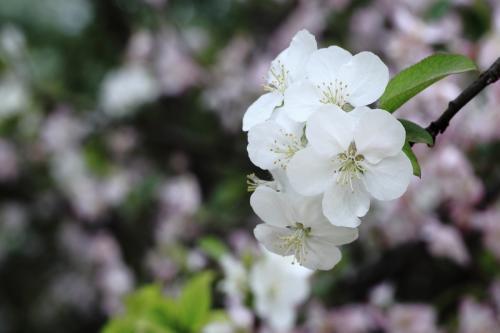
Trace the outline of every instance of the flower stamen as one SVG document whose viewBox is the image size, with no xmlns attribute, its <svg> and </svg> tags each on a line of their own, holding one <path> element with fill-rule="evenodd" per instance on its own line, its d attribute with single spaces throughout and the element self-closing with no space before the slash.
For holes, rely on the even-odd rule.
<svg viewBox="0 0 500 333">
<path fill-rule="evenodd" d="M 286 227 L 293 232 L 286 236 L 282 236 L 278 238 L 280 242 L 279 246 L 284 249 L 286 254 L 293 254 L 294 256 L 293 265 L 296 261 L 301 265 L 305 262 L 308 251 L 306 245 L 306 241 L 309 236 L 311 232 L 311 227 L 305 227 L 301 222 L 296 222 L 294 225 Z"/>
<path fill-rule="evenodd" d="M 327 83 L 323 81 L 321 85 L 317 85 L 317 87 L 321 92 L 322 96 L 320 102 L 324 104 L 334 104 L 342 108 L 347 104 L 347 98 L 349 97 L 349 93 L 347 91 L 348 85 L 336 79 L 332 82 Z"/>
<path fill-rule="evenodd" d="M 364 156 L 357 153 L 356 145 L 353 141 L 351 143 L 346 151 L 337 155 L 335 161 L 338 166 L 334 172 L 336 175 L 336 179 L 337 183 L 344 185 L 348 184 L 354 193 L 353 179 L 361 179 L 361 177 L 366 170 L 364 166 L 363 167 Z"/>
<path fill-rule="evenodd" d="M 296 152 L 302 149 L 303 147 L 302 139 L 296 136 L 295 134 L 286 132 L 282 129 L 280 129 L 281 138 L 278 138 L 273 141 L 273 143 L 269 149 L 273 153 L 281 156 L 272 163 L 277 166 L 285 170 L 286 170 L 287 165 Z"/>
<path fill-rule="evenodd" d="M 278 59 L 277 65 L 273 64 L 269 71 L 269 83 L 264 85 L 264 90 L 271 92 L 276 91 L 280 92 L 283 95 L 288 86 L 288 80 L 289 72 L 282 63 Z"/>
<path fill-rule="evenodd" d="M 271 186 L 269 185 L 274 182 L 271 181 L 265 180 L 263 180 L 259 178 L 253 173 L 246 176 L 247 180 L 246 182 L 247 184 L 247 191 L 250 192 L 254 192 L 260 185 Z"/>
</svg>

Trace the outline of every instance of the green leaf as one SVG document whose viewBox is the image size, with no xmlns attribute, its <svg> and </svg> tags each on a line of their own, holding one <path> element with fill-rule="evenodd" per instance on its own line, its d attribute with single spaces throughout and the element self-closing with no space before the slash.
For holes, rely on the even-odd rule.
<svg viewBox="0 0 500 333">
<path fill-rule="evenodd" d="M 227 246 L 220 240 L 216 238 L 211 236 L 208 236 L 201 239 L 198 244 L 201 249 L 209 256 L 214 259 L 217 260 L 222 256 L 228 252 Z"/>
<path fill-rule="evenodd" d="M 406 133 L 406 141 L 416 143 L 424 143 L 429 145 L 433 145 L 433 139 L 429 132 L 423 128 L 419 125 L 410 121 L 403 119 L 399 119 L 405 129 Z"/>
<path fill-rule="evenodd" d="M 230 321 L 230 319 L 228 315 L 225 311 L 221 310 L 214 310 L 210 313 L 208 322 L 223 322 Z"/>
<path fill-rule="evenodd" d="M 211 312 L 211 286 L 214 275 L 210 272 L 204 272 L 197 275 L 187 282 L 178 300 L 166 297 L 163 293 L 161 285 L 156 284 L 144 286 L 126 297 L 125 302 L 125 313 L 111 319 L 103 329 L 102 333 L 133 333 L 137 332 L 152 333 L 199 333 L 205 324 L 210 320 L 216 318 L 222 318 L 223 313 Z"/>
<path fill-rule="evenodd" d="M 418 162 L 417 158 L 413 152 L 408 142 L 405 142 L 405 143 L 402 150 L 410 160 L 411 163 L 413 168 L 413 174 L 418 177 L 420 178 L 421 176 L 421 171 L 420 166 Z"/>
<path fill-rule="evenodd" d="M 179 316 L 179 320 L 183 328 L 186 328 L 189 332 L 198 333 L 201 329 L 208 321 L 210 317 L 211 299 L 211 284 L 213 280 L 213 274 L 210 272 L 206 272 L 196 276 L 186 283 L 180 298 L 178 306 Z"/>
<path fill-rule="evenodd" d="M 436 54 L 430 56 L 400 72 L 394 77 L 390 81 L 378 104 L 379 108 L 392 112 L 396 110 L 410 99 L 434 83 L 451 74 L 463 73 L 468 71 L 477 70 L 477 68 L 473 61 L 466 56 L 453 54 Z"/>
<path fill-rule="evenodd" d="M 101 333 L 133 333 L 133 325 L 131 325 L 131 321 L 128 318 L 124 317 L 117 317 L 119 318 L 114 318 L 110 321 L 102 328 Z"/>
<path fill-rule="evenodd" d="M 176 333 L 176 330 L 170 328 L 165 326 L 160 325 L 152 321 L 142 318 L 136 318 L 125 317 L 121 318 L 118 318 L 111 321 L 103 328 L 102 333 L 134 333 L 138 332 L 145 333 Z"/>
<path fill-rule="evenodd" d="M 172 299 L 166 298 L 163 294 L 161 286 L 157 284 L 149 285 L 141 288 L 129 296 L 127 298 L 125 302 L 127 312 L 131 317 L 143 318 L 163 326 L 174 327 L 177 325 L 178 309 L 176 302 Z"/>
</svg>

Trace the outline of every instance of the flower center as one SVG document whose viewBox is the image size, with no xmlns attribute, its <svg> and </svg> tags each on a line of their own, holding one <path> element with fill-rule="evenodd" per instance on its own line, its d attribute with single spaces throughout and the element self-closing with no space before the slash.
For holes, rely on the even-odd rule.
<svg viewBox="0 0 500 333">
<path fill-rule="evenodd" d="M 349 185 L 352 191 L 354 191 L 353 184 L 353 179 L 360 179 L 365 170 L 364 165 L 363 167 L 364 156 L 357 153 L 356 145 L 353 141 L 351 143 L 346 151 L 337 155 L 335 159 L 336 167 L 335 171 L 337 183 L 344 185 Z"/>
<path fill-rule="evenodd" d="M 287 226 L 288 229 L 292 231 L 292 233 L 286 236 L 279 237 L 279 246 L 284 249 L 286 254 L 293 254 L 295 258 L 293 262 L 294 264 L 296 260 L 301 265 L 305 260 L 306 254 L 307 256 L 306 240 L 309 236 L 311 232 L 311 227 L 305 227 L 302 223 L 296 222 L 295 225 Z"/>
<path fill-rule="evenodd" d="M 278 59 L 277 63 L 271 65 L 271 67 L 269 71 L 268 84 L 264 85 L 264 89 L 271 92 L 276 91 L 280 92 L 283 95 L 288 86 L 288 78 L 289 72 L 282 63 Z"/>
<path fill-rule="evenodd" d="M 247 191 L 250 192 L 254 192 L 258 187 L 262 185 L 271 187 L 273 182 L 273 181 L 259 179 L 254 173 L 253 173 L 246 176 L 247 180 L 246 182 L 247 186 Z"/>
<path fill-rule="evenodd" d="M 320 102 L 324 104 L 334 104 L 342 108 L 347 104 L 347 98 L 349 97 L 349 93 L 347 91 L 348 85 L 336 79 L 332 82 L 323 82 L 316 87 L 321 91 L 321 97 Z"/>
<path fill-rule="evenodd" d="M 294 134 L 285 132 L 283 129 L 280 129 L 280 137 L 275 139 L 269 149 L 274 154 L 278 155 L 278 157 L 273 163 L 277 166 L 286 169 L 287 165 L 296 152 L 302 149 L 303 145 L 300 138 Z"/>
</svg>

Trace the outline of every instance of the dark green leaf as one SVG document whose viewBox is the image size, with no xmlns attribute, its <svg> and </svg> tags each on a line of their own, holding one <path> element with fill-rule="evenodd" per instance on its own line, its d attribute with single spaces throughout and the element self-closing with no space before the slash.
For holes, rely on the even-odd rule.
<svg viewBox="0 0 500 333">
<path fill-rule="evenodd" d="M 421 171 L 420 166 L 417 159 L 410 146 L 408 142 L 405 142 L 405 144 L 403 147 L 403 151 L 410 160 L 413 168 L 413 174 L 418 177 L 420 178 L 421 176 Z"/>
<path fill-rule="evenodd" d="M 430 56 L 402 71 L 391 79 L 386 89 L 379 102 L 379 108 L 393 112 L 410 99 L 425 89 L 432 84 L 451 74 L 461 73 L 473 70 L 478 70 L 473 61 L 466 56 L 453 54 L 436 54 Z"/>
<path fill-rule="evenodd" d="M 399 119 L 405 129 L 406 133 L 406 141 L 416 143 L 424 143 L 429 145 L 433 145 L 433 139 L 429 132 L 423 128 L 419 125 L 410 121 L 403 119 Z"/>
</svg>

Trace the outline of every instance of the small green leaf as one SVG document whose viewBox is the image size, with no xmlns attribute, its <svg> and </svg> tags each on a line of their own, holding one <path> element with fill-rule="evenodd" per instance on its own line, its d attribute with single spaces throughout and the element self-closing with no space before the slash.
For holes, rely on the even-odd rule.
<svg viewBox="0 0 500 333">
<path fill-rule="evenodd" d="M 405 142 L 405 143 L 402 150 L 404 150 L 403 151 L 409 159 L 412 165 L 413 169 L 413 174 L 418 177 L 420 178 L 421 176 L 421 171 L 420 166 L 418 162 L 417 158 L 413 152 L 408 142 Z"/>
<path fill-rule="evenodd" d="M 157 284 L 148 285 L 139 289 L 127 297 L 125 302 L 128 315 L 144 318 L 164 326 L 174 327 L 177 323 L 178 311 L 175 301 L 172 299 L 166 298 L 163 294 L 161 286 Z"/>
<path fill-rule="evenodd" d="M 221 310 L 214 310 L 210 313 L 208 322 L 223 322 L 230 321 L 228 314 L 225 311 Z"/>
<path fill-rule="evenodd" d="M 132 333 L 136 332 L 155 333 L 172 333 L 177 332 L 177 325 L 178 308 L 174 300 L 164 297 L 161 286 L 155 284 L 142 287 L 133 293 L 127 296 L 125 301 L 126 309 L 125 313 L 119 316 L 112 318 L 102 330 L 103 333 Z"/>
<path fill-rule="evenodd" d="M 409 67 L 399 73 L 391 79 L 386 89 L 379 102 L 379 108 L 392 112 L 396 110 L 410 99 L 434 83 L 451 74 L 463 73 L 468 71 L 477 70 L 477 68 L 473 61 L 466 56 L 453 54 L 435 54 L 424 59 L 416 64 Z"/>
<path fill-rule="evenodd" d="M 433 145 L 433 139 L 429 132 L 423 128 L 419 125 L 410 121 L 403 119 L 399 119 L 405 129 L 406 133 L 406 141 L 416 143 L 424 143 L 429 145 Z"/>
<path fill-rule="evenodd" d="M 217 260 L 222 256 L 228 252 L 227 246 L 220 240 L 216 238 L 211 236 L 206 236 L 208 237 L 203 237 L 199 242 L 198 244 L 201 249 L 209 256 L 214 259 Z"/>
<path fill-rule="evenodd" d="M 178 306 L 179 316 L 179 320 L 183 328 L 186 328 L 188 332 L 196 333 L 200 331 L 203 326 L 207 323 L 210 317 L 211 299 L 211 285 L 213 278 L 213 274 L 210 272 L 206 272 L 196 276 L 186 283 L 180 298 Z"/>
</svg>

